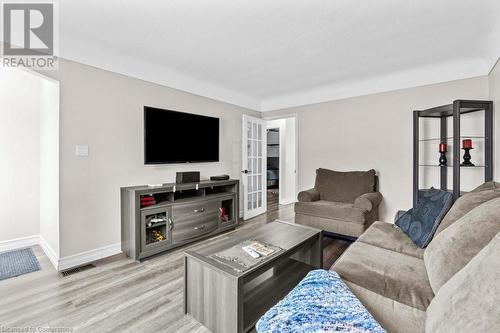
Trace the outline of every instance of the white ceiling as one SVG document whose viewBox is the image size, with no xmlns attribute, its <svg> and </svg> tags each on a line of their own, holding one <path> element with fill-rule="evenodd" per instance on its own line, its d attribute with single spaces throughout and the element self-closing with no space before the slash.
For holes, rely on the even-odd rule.
<svg viewBox="0 0 500 333">
<path fill-rule="evenodd" d="M 161 1 L 87 0 L 60 0 L 60 52 L 62 57 L 231 103 L 263 111 L 330 100 L 487 74 L 500 54 L 500 0 L 494 0 L 246 0 L 165 0 Z"/>
</svg>

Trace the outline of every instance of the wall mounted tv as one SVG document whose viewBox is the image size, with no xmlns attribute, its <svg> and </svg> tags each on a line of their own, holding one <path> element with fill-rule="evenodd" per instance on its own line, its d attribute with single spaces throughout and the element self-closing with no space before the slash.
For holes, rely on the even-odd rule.
<svg viewBox="0 0 500 333">
<path fill-rule="evenodd" d="M 193 114 L 161 109 L 145 106 L 144 109 L 144 150 L 145 164 L 161 164 L 184 163 L 213 162 L 219 161 L 219 118 L 197 115 Z"/>
</svg>

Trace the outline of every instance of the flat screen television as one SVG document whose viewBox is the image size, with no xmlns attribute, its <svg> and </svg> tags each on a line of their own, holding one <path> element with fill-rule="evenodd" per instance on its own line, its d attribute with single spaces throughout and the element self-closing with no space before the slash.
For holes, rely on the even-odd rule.
<svg viewBox="0 0 500 333">
<path fill-rule="evenodd" d="M 210 117 L 144 106 L 144 154 L 145 164 L 161 164 L 184 163 L 215 162 L 219 162 L 219 118 Z"/>
</svg>

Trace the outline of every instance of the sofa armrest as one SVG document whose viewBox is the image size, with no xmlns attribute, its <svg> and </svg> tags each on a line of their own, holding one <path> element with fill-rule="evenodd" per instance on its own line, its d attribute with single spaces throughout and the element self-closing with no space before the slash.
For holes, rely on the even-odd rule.
<svg viewBox="0 0 500 333">
<path fill-rule="evenodd" d="M 367 193 L 363 194 L 357 198 L 355 200 L 354 204 L 354 208 L 362 209 L 367 211 L 371 211 L 376 207 L 379 205 L 382 200 L 382 196 L 380 192 L 369 192 L 371 193 Z"/>
<path fill-rule="evenodd" d="M 303 191 L 301 191 L 298 195 L 298 201 L 301 202 L 309 202 L 318 201 L 320 198 L 319 192 L 314 188 Z"/>
</svg>

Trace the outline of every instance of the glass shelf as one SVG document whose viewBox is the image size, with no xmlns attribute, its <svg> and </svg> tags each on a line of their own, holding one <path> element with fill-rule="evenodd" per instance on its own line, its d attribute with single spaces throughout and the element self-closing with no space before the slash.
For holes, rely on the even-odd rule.
<svg viewBox="0 0 500 333">
<path fill-rule="evenodd" d="M 460 136 L 460 139 L 485 139 L 485 136 Z M 431 138 L 427 139 L 420 139 L 419 142 L 441 141 L 443 139 L 439 138 Z M 448 141 L 453 139 L 453 137 L 446 137 L 447 142 Z"/>
<path fill-rule="evenodd" d="M 447 167 L 452 168 L 453 166 L 454 165 L 449 165 L 443 166 L 432 164 L 419 164 L 420 167 Z M 484 168 L 487 166 L 481 165 L 477 165 L 473 166 L 459 166 L 462 168 Z"/>
<path fill-rule="evenodd" d="M 154 228 L 166 225 L 167 223 L 167 221 L 164 221 L 160 222 L 153 223 L 150 225 L 146 225 L 146 227 L 147 229 Z"/>
</svg>

